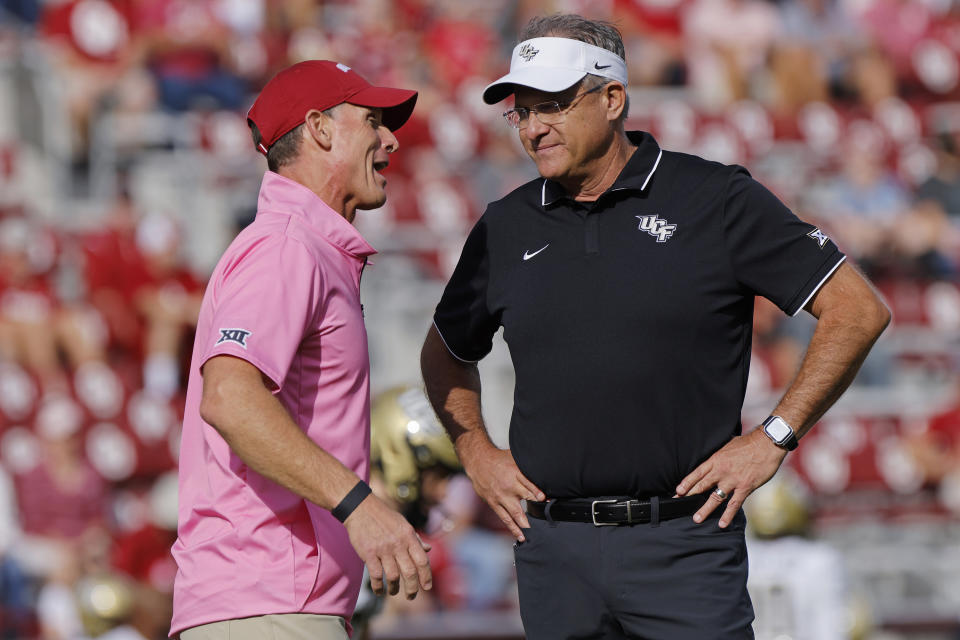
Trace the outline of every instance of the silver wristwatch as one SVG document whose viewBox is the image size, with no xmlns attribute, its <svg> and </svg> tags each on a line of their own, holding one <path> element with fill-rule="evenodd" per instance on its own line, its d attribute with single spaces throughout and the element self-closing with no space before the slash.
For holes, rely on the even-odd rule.
<svg viewBox="0 0 960 640">
<path fill-rule="evenodd" d="M 798 440 L 793 429 L 782 417 L 776 415 L 772 415 L 762 422 L 763 431 L 777 446 L 789 451 L 796 449 L 798 445 Z"/>
</svg>

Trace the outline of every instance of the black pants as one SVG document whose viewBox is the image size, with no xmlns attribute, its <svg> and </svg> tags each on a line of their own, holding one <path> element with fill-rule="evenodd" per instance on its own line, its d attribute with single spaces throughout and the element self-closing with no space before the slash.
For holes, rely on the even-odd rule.
<svg viewBox="0 0 960 640">
<path fill-rule="evenodd" d="M 523 531 L 527 541 L 514 545 L 519 587 L 520 610 L 527 640 L 601 639 L 688 640 L 752 639 L 753 608 L 747 590 L 747 557 L 744 536 L 745 518 L 742 511 L 726 529 L 719 529 L 716 515 L 698 526 L 687 516 L 656 524 L 598 527 L 587 523 L 551 522 L 530 517 L 531 528 Z"/>
</svg>

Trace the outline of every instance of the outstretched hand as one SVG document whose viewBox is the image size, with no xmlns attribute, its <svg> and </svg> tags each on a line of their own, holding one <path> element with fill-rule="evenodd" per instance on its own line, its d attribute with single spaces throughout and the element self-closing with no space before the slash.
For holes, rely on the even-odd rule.
<svg viewBox="0 0 960 640">
<path fill-rule="evenodd" d="M 767 482 L 777 471 L 787 452 L 774 444 L 761 430 L 757 429 L 742 436 L 735 437 L 684 478 L 676 489 L 677 495 L 684 496 L 697 494 L 710 490 L 711 496 L 693 516 L 695 522 L 700 523 L 726 500 L 726 507 L 718 523 L 721 528 L 727 527 L 733 519 L 748 496 L 755 490 Z M 719 496 L 714 489 L 720 489 L 726 497 Z"/>
<path fill-rule="evenodd" d="M 432 586 L 432 573 L 426 552 L 430 550 L 430 546 L 422 541 L 407 520 L 374 495 L 368 495 L 344 522 L 352 545 L 366 565 L 370 576 L 371 587 L 376 595 L 397 595 L 402 585 L 405 598 L 413 600 L 420 590 L 430 590 Z"/>
</svg>

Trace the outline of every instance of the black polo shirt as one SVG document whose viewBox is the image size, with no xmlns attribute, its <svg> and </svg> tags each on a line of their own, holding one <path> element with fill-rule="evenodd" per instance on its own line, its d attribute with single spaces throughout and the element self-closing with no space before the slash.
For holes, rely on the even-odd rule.
<svg viewBox="0 0 960 640">
<path fill-rule="evenodd" d="M 493 334 L 502 325 L 517 376 L 509 444 L 520 469 L 551 498 L 621 495 L 672 496 L 678 481 L 741 430 L 740 415 L 749 369 L 754 296 L 764 295 L 790 315 L 798 312 L 845 257 L 817 228 L 800 220 L 742 167 L 723 165 L 690 155 L 662 150 L 649 133 L 629 132 L 630 141 L 639 146 L 613 185 L 595 203 L 577 203 L 556 183 L 539 177 L 490 205 L 468 236 L 458 265 L 436 310 L 434 323 L 451 353 L 460 360 L 477 361 L 490 352 Z"/>
</svg>

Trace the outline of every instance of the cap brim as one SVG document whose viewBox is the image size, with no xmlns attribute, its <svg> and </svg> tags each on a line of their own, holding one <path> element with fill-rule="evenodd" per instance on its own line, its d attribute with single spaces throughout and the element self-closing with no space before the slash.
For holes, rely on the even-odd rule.
<svg viewBox="0 0 960 640">
<path fill-rule="evenodd" d="M 381 108 L 383 112 L 383 124 L 392 131 L 399 129 L 410 117 L 414 109 L 418 95 L 417 91 L 393 88 L 371 86 L 360 91 L 349 98 L 346 102 L 360 106 L 375 108 Z"/>
<path fill-rule="evenodd" d="M 581 71 L 569 69 L 536 67 L 528 67 L 510 72 L 485 88 L 483 94 L 483 101 L 488 104 L 494 104 L 503 100 L 515 92 L 517 86 L 522 86 L 549 93 L 554 93 L 566 90 L 585 77 L 586 73 Z"/>
</svg>

